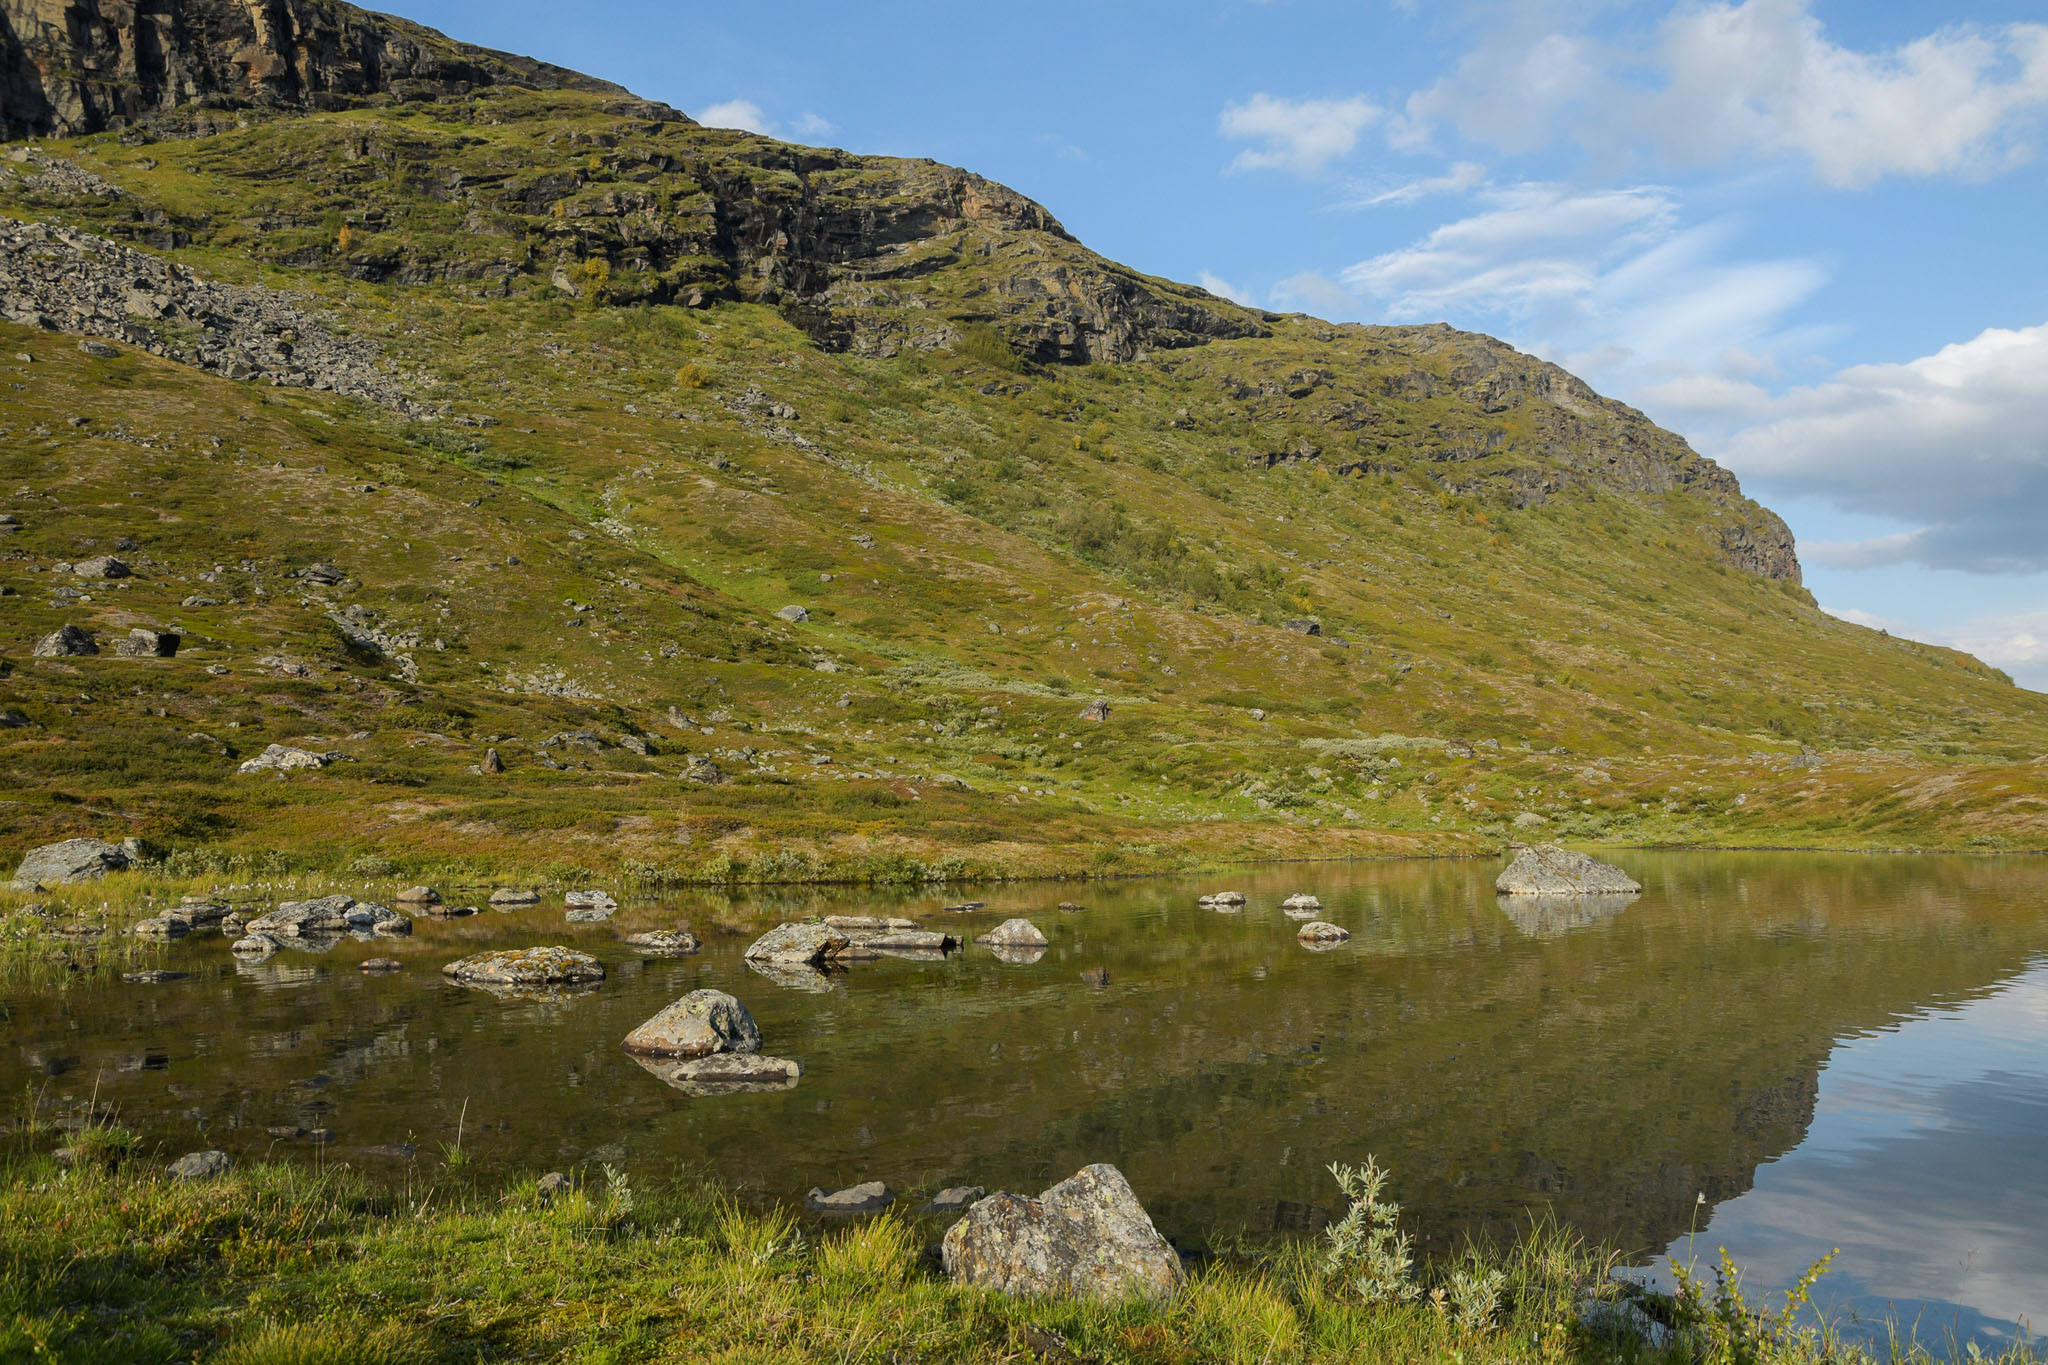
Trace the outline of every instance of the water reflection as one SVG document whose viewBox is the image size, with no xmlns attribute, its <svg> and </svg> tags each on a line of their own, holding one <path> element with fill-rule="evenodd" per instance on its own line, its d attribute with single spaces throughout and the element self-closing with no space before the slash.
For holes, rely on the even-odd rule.
<svg viewBox="0 0 2048 1365">
<path fill-rule="evenodd" d="M 1378 1155 L 1426 1246 L 1517 1234 L 1533 1208 L 1650 1257 L 1684 1234 L 1704 1193 L 1716 1236 L 1743 1254 L 1721 1213 L 1762 1205 L 1848 1247 L 1836 1276 L 2007 1321 L 2014 1302 L 2048 1302 L 2041 1236 L 2006 1218 L 2047 1220 L 2048 1176 L 2035 1155 L 2048 1081 L 1993 1048 L 1991 1031 L 1951 1033 L 1930 1053 L 1884 1052 L 1858 1089 L 1836 1084 L 1865 1039 L 1909 1037 L 1898 1024 L 1999 999 L 2048 946 L 2048 864 L 2032 860 L 1633 854 L 1620 860 L 1646 887 L 1634 902 L 1559 910 L 1495 898 L 1491 861 L 1296 866 L 1239 877 L 1246 913 L 1219 916 L 1195 904 L 1214 881 L 1002 887 L 982 909 L 946 913 L 942 897 L 911 893 L 711 893 L 624 907 L 606 924 L 566 925 L 558 905 L 417 924 L 413 936 L 233 966 L 222 937 L 195 935 L 166 949 L 190 981 L 9 997 L 0 1086 L 48 1085 L 51 1101 L 108 1103 L 161 1140 L 256 1154 L 270 1125 L 332 1128 L 340 1154 L 415 1138 L 430 1152 L 463 1122 L 474 1169 L 530 1174 L 618 1148 L 662 1171 L 689 1162 L 770 1200 L 877 1177 L 907 1191 L 953 1184 L 1038 1190 L 1092 1161 L 1116 1161 L 1169 1235 L 1189 1241 L 1237 1229 L 1288 1235 L 1322 1225 L 1336 1199 L 1324 1165 Z M 624 1034 L 684 992 L 707 985 L 738 994 L 759 1020 L 767 1052 L 804 1065 L 797 1088 L 719 1097 L 679 1093 L 619 1050 Z M 843 973 L 744 963 L 745 944 L 779 920 L 830 913 L 903 916 L 969 938 L 1022 915 L 1052 940 L 1027 963 L 976 950 L 924 959 L 884 956 Z M 510 1000 L 441 983 L 442 964 L 478 950 L 568 945 L 604 960 L 611 978 L 576 999 Z M 1353 937 L 1342 952 L 1303 952 L 1281 901 L 1303 891 Z M 1844 1126 L 1897 1157 L 1862 1169 L 1816 1139 L 1851 1100 Z M 642 930 L 684 927 L 704 940 L 696 957 L 652 958 L 622 940 Z M 1998 1027 L 2046 1053 L 2048 1009 L 2012 1009 Z M 1848 1224 L 1862 1212 L 1900 1233 L 1883 1257 Z M 1767 1280 L 1804 1253 L 1753 1240 Z M 1954 1181 L 1915 1180 L 1939 1152 L 1954 1156 Z M 357 970 L 372 955 L 405 963 L 389 976 Z M 1971 1275 L 1937 1272 L 1977 1248 Z M 119 1070 L 133 1057 L 162 1058 L 159 1069 Z M 1949 1088 L 1900 1080 L 1916 1066 Z M 1758 1181 L 1783 1199 L 1744 1199 Z"/>
<path fill-rule="evenodd" d="M 1638 899 L 1633 893 L 1577 896 L 1526 895 L 1497 897 L 1497 906 L 1523 934 L 1531 938 L 1553 938 L 1611 919 L 1629 908 Z"/>
</svg>

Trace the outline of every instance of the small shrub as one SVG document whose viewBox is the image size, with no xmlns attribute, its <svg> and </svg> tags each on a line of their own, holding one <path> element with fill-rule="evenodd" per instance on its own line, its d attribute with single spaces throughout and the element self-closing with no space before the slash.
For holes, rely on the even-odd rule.
<svg viewBox="0 0 2048 1365">
<path fill-rule="evenodd" d="M 1351 1205 L 1345 1217 L 1327 1230 L 1329 1246 L 1325 1261 L 1326 1272 L 1345 1278 L 1368 1304 L 1389 1305 L 1413 1301 L 1420 1293 L 1414 1279 L 1410 1239 L 1397 1228 L 1401 1205 L 1384 1197 L 1389 1174 L 1369 1154 L 1362 1168 L 1333 1163 L 1327 1167 Z"/>
</svg>

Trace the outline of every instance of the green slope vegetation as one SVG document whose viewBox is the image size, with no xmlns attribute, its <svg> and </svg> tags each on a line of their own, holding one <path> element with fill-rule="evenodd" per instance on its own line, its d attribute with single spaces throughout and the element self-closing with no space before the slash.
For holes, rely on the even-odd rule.
<svg viewBox="0 0 2048 1365">
<path fill-rule="evenodd" d="M 1801 588 L 1784 526 L 1676 437 L 1498 341 L 1439 328 L 1348 327 L 1253 312 L 1093 257 L 1036 204 L 950 167 L 805 149 L 659 117 L 602 93 L 510 89 L 309 114 L 191 114 L 139 131 L 44 144 L 0 179 L 0 211 L 133 244 L 216 280 L 295 291 L 340 332 L 379 344 L 405 404 L 271 385 L 207 344 L 208 318 L 137 304 L 102 359 L 24 324 L 0 336 L 0 500 L 20 525 L 0 546 L 2 701 L 30 723 L 0 732 L 10 844 L 68 833 L 143 834 L 200 866 L 225 856 L 519 862 L 538 872 L 633 865 L 651 879 L 1124 871 L 1209 857 L 1475 851 L 1530 830 L 1600 841 L 2014 847 L 2048 843 L 2048 704 L 1973 659 L 1829 619 Z M 68 621 L 111 641 L 136 624 L 188 632 L 177 659 L 30 659 L 33 643 Z M 237 777 L 235 765 L 273 741 L 351 758 L 314 772 Z M 112 553 L 134 577 L 84 581 L 53 566 Z M 146 352 L 195 356 L 240 382 Z M 472 772 L 495 747 L 508 771 Z"/>
</svg>

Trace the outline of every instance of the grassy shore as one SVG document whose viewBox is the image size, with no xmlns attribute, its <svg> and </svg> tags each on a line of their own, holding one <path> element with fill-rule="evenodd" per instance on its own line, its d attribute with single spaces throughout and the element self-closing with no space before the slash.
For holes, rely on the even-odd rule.
<svg viewBox="0 0 2048 1365">
<path fill-rule="evenodd" d="M 1608 1273 L 1614 1258 L 1555 1229 L 1540 1229 L 1516 1249 L 1422 1266 L 1409 1302 L 1375 1306 L 1325 1264 L 1326 1243 L 1232 1244 L 1200 1263 L 1170 1302 L 1094 1304 L 1021 1299 L 952 1285 L 931 1263 L 942 1220 L 888 1215 L 820 1229 L 785 1211 L 751 1209 L 716 1187 L 684 1177 L 645 1187 L 606 1167 L 547 1199 L 530 1178 L 507 1186 L 464 1165 L 459 1152 L 398 1188 L 370 1184 L 344 1170 L 250 1165 L 207 1184 L 170 1181 L 121 1128 L 95 1128 L 75 1137 L 71 1164 L 19 1154 L 0 1172 L 0 1359 L 41 1361 L 234 1362 L 238 1365 L 489 1360 L 810 1362 L 1005 1361 L 1197 1362 L 1444 1361 L 1858 1361 L 1872 1358 L 1817 1326 L 1795 1326 L 1711 1287 L 1690 1298 L 1640 1300 L 1642 1309 L 1679 1329 L 1667 1347 L 1588 1329 L 1580 1315 L 1587 1294 L 1621 1295 Z M 1927 1349 L 1897 1342 L 1876 1359 L 1930 1360 Z M 2018 1349 L 1999 1359 L 2018 1365 L 2038 1358 Z"/>
</svg>

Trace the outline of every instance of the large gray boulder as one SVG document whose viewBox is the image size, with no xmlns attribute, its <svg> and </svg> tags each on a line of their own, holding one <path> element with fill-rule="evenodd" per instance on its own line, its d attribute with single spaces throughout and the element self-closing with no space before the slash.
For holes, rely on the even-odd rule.
<svg viewBox="0 0 2048 1365">
<path fill-rule="evenodd" d="M 125 870 L 132 861 L 131 850 L 122 845 L 91 838 L 75 838 L 34 848 L 26 854 L 13 879 L 16 888 L 29 889 L 98 880 L 109 872 Z"/>
<path fill-rule="evenodd" d="M 85 630 L 73 624 L 66 624 L 40 639 L 32 649 L 32 657 L 72 657 L 97 655 L 99 650 L 93 636 Z"/>
<path fill-rule="evenodd" d="M 265 771 L 286 771 L 321 768 L 345 756 L 338 753 L 322 753 L 304 750 L 272 742 L 258 755 L 242 763 L 237 771 L 247 774 Z"/>
<path fill-rule="evenodd" d="M 1513 860 L 1497 879 L 1496 890 L 1501 896 L 1538 895 L 1544 896 L 1631 895 L 1640 893 L 1642 887 L 1621 870 L 1585 855 L 1550 844 L 1518 846 Z"/>
<path fill-rule="evenodd" d="M 622 1044 L 628 1052 L 660 1057 L 693 1058 L 719 1053 L 757 1053 L 763 1044 L 758 1027 L 746 1007 L 731 994 L 702 988 L 682 997 L 631 1031 Z"/>
<path fill-rule="evenodd" d="M 1045 935 L 1027 919 L 1019 917 L 1007 920 L 978 938 L 977 942 L 985 946 L 1024 949 L 1044 949 L 1049 942 Z"/>
<path fill-rule="evenodd" d="M 1020 1295 L 1111 1300 L 1133 1297 L 1164 1299 L 1183 1281 L 1181 1258 L 1157 1231 L 1120 1171 L 1107 1164 L 1089 1166 L 1033 1199 L 1002 1191 L 979 1201 L 945 1235 L 941 1246 L 945 1269 L 954 1281 Z"/>
</svg>

